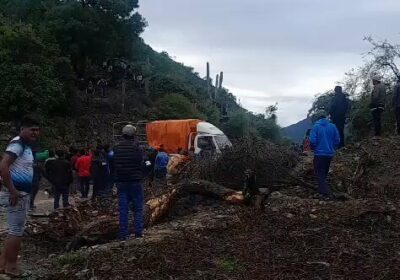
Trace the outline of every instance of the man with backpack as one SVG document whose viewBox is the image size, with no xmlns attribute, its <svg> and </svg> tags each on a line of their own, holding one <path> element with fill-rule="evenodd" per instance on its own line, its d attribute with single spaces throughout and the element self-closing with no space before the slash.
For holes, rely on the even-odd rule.
<svg viewBox="0 0 400 280">
<path fill-rule="evenodd" d="M 38 139 L 40 131 L 38 121 L 30 117 L 24 117 L 21 122 L 21 127 L 19 136 L 15 137 L 8 145 L 0 163 L 0 174 L 6 189 L 0 192 L 0 204 L 7 209 L 8 236 L 5 240 L 3 249 L 0 258 L 0 273 L 5 273 L 12 277 L 19 277 L 21 274 L 18 267 L 17 262 L 25 227 L 27 212 L 30 204 L 29 202 L 33 179 L 33 165 L 34 159 L 31 147 Z"/>
</svg>

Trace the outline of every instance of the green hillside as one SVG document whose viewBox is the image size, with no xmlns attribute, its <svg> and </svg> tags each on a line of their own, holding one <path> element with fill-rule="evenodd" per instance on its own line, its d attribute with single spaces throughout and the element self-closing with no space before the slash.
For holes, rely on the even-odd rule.
<svg viewBox="0 0 400 280">
<path fill-rule="evenodd" d="M 159 53 L 146 44 L 140 36 L 147 24 L 146 20 L 136 11 L 139 6 L 138 1 L 124 0 L 97 0 L 34 1 L 20 0 L 14 1 L 0 0 L 0 122 L 17 122 L 25 114 L 36 114 L 43 120 L 45 141 L 52 145 L 86 144 L 100 138 L 104 141 L 112 136 L 112 123 L 116 121 L 191 118 L 202 118 L 220 127 L 232 138 L 251 136 L 260 137 L 277 142 L 282 141 L 280 129 L 276 122 L 275 110 L 270 108 L 265 114 L 255 115 L 240 107 L 233 94 L 223 87 L 222 78 L 216 90 L 214 81 L 200 77 L 192 68 L 176 62 L 165 52 Z M 102 97 L 100 79 L 107 80 L 106 95 Z M 94 85 L 94 90 L 86 91 L 90 82 Z"/>
</svg>

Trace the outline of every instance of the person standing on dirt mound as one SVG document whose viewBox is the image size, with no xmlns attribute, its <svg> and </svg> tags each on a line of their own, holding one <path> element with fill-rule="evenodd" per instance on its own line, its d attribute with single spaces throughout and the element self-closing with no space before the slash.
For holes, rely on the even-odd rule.
<svg viewBox="0 0 400 280">
<path fill-rule="evenodd" d="M 381 136 L 381 117 L 385 107 L 386 88 L 385 85 L 381 82 L 382 78 L 378 76 L 374 76 L 371 78 L 374 87 L 371 96 L 370 108 L 373 119 L 375 135 L 377 137 Z"/>
<path fill-rule="evenodd" d="M 335 124 L 339 132 L 340 138 L 340 143 L 339 148 L 344 147 L 345 143 L 344 142 L 344 130 L 346 118 L 346 113 L 347 115 L 349 105 L 349 101 L 344 92 L 343 91 L 341 86 L 336 86 L 334 90 L 335 94 L 332 101 L 330 109 L 330 114 L 332 121 L 333 124 Z"/>
<path fill-rule="evenodd" d="M 0 205 L 5 208 L 7 213 L 8 235 L 4 244 L 4 248 L 1 253 L 0 260 L 0 274 L 5 273 L 13 277 L 20 277 L 22 272 L 18 270 L 17 262 L 25 227 L 27 213 L 30 203 L 29 203 L 34 173 L 33 167 L 34 159 L 31 147 L 38 139 L 40 130 L 38 121 L 30 117 L 25 117 L 21 123 L 21 128 L 19 136 L 13 139 L 8 145 L 0 163 L 0 174 L 6 189 L 0 192 Z"/>
<path fill-rule="evenodd" d="M 145 157 L 144 152 L 139 146 L 138 142 L 135 140 L 136 128 L 131 125 L 127 125 L 122 129 L 123 140 L 114 147 L 114 163 L 115 177 L 118 193 L 119 221 L 120 230 L 119 237 L 122 240 L 127 240 L 129 237 L 129 233 L 128 218 L 130 205 L 133 204 L 134 216 L 134 234 L 135 238 L 141 238 L 143 235 L 143 219 L 144 197 L 144 193 L 142 181 L 144 179 L 145 171 Z"/>
<path fill-rule="evenodd" d="M 314 152 L 314 168 L 316 176 L 318 181 L 319 187 L 319 193 L 323 199 L 332 199 L 332 194 L 330 189 L 327 183 L 327 178 L 331 162 L 336 150 L 340 144 L 340 136 L 338 130 L 334 124 L 333 124 L 326 118 L 327 114 L 324 112 L 318 112 L 317 115 L 317 121 L 312 128 L 310 135 L 310 139 L 311 147 Z"/>
<path fill-rule="evenodd" d="M 394 86 L 393 99 L 393 105 L 395 112 L 396 121 L 397 127 L 397 134 L 400 135 L 400 77 L 398 77 L 398 80 L 395 87 Z"/>
</svg>

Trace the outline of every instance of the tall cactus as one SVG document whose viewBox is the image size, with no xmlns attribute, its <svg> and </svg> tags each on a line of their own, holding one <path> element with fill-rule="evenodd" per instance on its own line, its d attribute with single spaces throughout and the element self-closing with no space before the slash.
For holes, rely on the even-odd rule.
<svg viewBox="0 0 400 280">
<path fill-rule="evenodd" d="M 214 100 L 217 98 L 217 95 L 219 87 L 219 76 L 217 73 L 216 78 L 215 85 Z"/>
<path fill-rule="evenodd" d="M 211 98 L 210 87 L 210 65 L 208 61 L 207 64 L 207 93 L 210 98 Z"/>
<path fill-rule="evenodd" d="M 220 72 L 219 81 L 219 89 L 223 88 L 222 87 L 224 75 L 222 71 Z"/>
</svg>

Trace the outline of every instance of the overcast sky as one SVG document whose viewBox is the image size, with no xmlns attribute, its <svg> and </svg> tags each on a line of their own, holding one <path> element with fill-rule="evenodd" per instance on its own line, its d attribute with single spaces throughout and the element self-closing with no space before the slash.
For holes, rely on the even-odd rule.
<svg viewBox="0 0 400 280">
<path fill-rule="evenodd" d="M 369 44 L 362 40 L 365 35 L 371 35 L 377 39 L 388 39 L 394 42 L 400 42 L 400 0 L 201 0 L 140 0 L 140 12 L 150 23 L 142 37 L 157 51 L 166 51 L 177 60 L 192 67 L 204 77 L 206 61 L 210 61 L 212 77 L 224 70 L 224 86 L 240 99 L 242 105 L 250 111 L 262 113 L 268 105 L 279 103 L 278 122 L 284 126 L 297 122 L 306 116 L 314 95 L 332 88 L 343 78 L 345 72 L 362 64 L 362 54 L 369 50 Z"/>
</svg>

